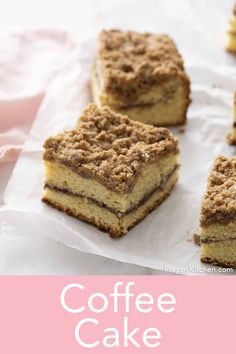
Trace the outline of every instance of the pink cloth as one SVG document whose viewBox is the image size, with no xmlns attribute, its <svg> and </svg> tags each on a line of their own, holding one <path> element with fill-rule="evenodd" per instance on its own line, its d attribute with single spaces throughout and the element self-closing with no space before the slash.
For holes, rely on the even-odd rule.
<svg viewBox="0 0 236 354">
<path fill-rule="evenodd" d="M 63 59 L 74 49 L 75 43 L 66 32 L 47 30 L 39 30 L 35 31 L 13 32 L 0 35 L 0 163 L 5 162 L 15 161 L 17 158 L 41 103 L 50 82 L 57 74 L 57 68 L 63 63 Z"/>
</svg>

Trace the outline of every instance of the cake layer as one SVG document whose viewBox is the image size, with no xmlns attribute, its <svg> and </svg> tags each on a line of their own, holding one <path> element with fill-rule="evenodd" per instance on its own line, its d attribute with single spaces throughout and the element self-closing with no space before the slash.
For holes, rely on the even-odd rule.
<svg viewBox="0 0 236 354">
<path fill-rule="evenodd" d="M 189 95 L 189 83 L 186 79 L 185 74 L 173 75 L 161 80 L 157 83 L 150 84 L 150 85 L 143 93 L 142 91 L 132 98 L 129 98 L 129 100 L 121 100 L 119 96 L 115 93 L 106 90 L 104 86 L 104 81 L 102 72 L 99 72 L 96 64 L 98 59 L 93 66 L 92 75 L 92 91 L 94 99 L 96 104 L 100 105 L 107 105 L 116 109 L 129 108 L 140 106 L 151 105 L 156 104 L 160 102 L 167 103 L 174 97 L 176 91 L 180 86 L 182 89 L 182 93 L 188 103 Z"/>
<path fill-rule="evenodd" d="M 107 94 L 101 90 L 98 83 L 98 79 L 94 76 L 92 80 L 92 89 L 94 102 L 99 106 L 107 105 L 116 111 L 127 115 L 131 118 L 138 121 L 156 126 L 163 126 L 183 124 L 186 119 L 186 114 L 189 103 L 189 90 L 185 82 L 179 77 L 173 78 L 159 85 L 154 86 L 146 93 L 141 95 L 127 106 L 111 94 Z"/>
<path fill-rule="evenodd" d="M 229 31 L 228 33 L 227 31 L 226 43 L 226 47 L 227 51 L 234 53 L 236 52 L 236 33 L 235 33 L 231 31 Z"/>
<path fill-rule="evenodd" d="M 165 200 L 176 183 L 178 178 L 178 171 L 176 170 L 171 175 L 168 180 L 164 183 L 140 205 L 135 209 L 125 214 L 118 214 L 104 206 L 101 206 L 89 198 L 70 194 L 57 190 L 45 187 L 42 200 L 54 207 L 70 215 L 94 225 L 100 229 L 108 232 L 113 237 L 119 237 L 123 235 L 145 217 L 149 213 L 161 203 Z"/>
<path fill-rule="evenodd" d="M 184 124 L 186 120 L 186 114 L 187 108 L 186 101 L 183 97 L 183 87 L 179 87 L 176 91 L 172 98 L 170 98 L 167 102 L 164 100 L 152 105 L 138 106 L 125 109 L 116 109 L 123 114 L 127 114 L 130 118 L 147 124 L 151 124 L 155 126 L 172 126 L 177 125 Z"/>
<path fill-rule="evenodd" d="M 236 219 L 235 221 L 231 221 L 225 224 L 218 223 L 210 224 L 209 226 L 200 228 L 201 259 L 201 261 L 215 265 L 226 267 L 236 267 Z"/>
<path fill-rule="evenodd" d="M 227 139 L 228 137 L 228 143 L 231 145 L 236 145 L 236 91 L 234 94 L 234 102 L 233 106 L 234 108 L 233 110 L 234 114 L 233 116 L 234 120 L 232 129 L 230 133 L 229 132 Z M 236 49 L 236 46 L 235 47 Z"/>
<path fill-rule="evenodd" d="M 175 154 L 164 157 L 157 163 L 148 164 L 140 173 L 137 177 L 136 182 L 132 190 L 128 193 L 117 193 L 108 189 L 98 181 L 92 178 L 85 178 L 64 165 L 55 162 L 45 161 L 45 183 L 52 187 L 93 199 L 95 199 L 98 203 L 103 204 L 110 208 L 123 213 L 135 206 L 148 194 L 157 188 L 178 166 L 178 155 Z"/>
<path fill-rule="evenodd" d="M 46 188 L 67 194 L 69 195 L 81 197 L 85 197 L 87 198 L 99 206 L 106 208 L 115 214 L 119 217 L 123 215 L 125 215 L 136 209 L 140 206 L 144 204 L 149 198 L 151 196 L 158 190 L 162 189 L 162 188 L 172 175 L 176 170 L 177 172 L 177 165 L 176 167 L 166 174 L 165 174 L 161 180 L 159 185 L 150 190 L 140 199 L 135 204 L 133 203 L 130 207 L 123 211 L 117 210 L 117 208 L 113 208 L 112 206 L 106 205 L 103 201 L 99 200 L 98 200 L 96 196 L 85 196 L 84 194 L 76 193 L 75 192 L 68 189 L 69 188 L 65 189 L 54 186 L 56 185 L 46 183 L 44 188 Z"/>
<path fill-rule="evenodd" d="M 213 223 L 207 226 L 199 228 L 199 232 L 201 237 L 201 242 L 211 242 L 225 240 L 235 239 L 236 237 L 236 220 L 231 220 L 226 223 L 222 223 L 216 222 L 218 223 Z"/>
<path fill-rule="evenodd" d="M 201 261 L 203 262 L 210 263 L 214 265 L 226 267 L 231 267 L 236 268 L 236 239 L 232 240 L 229 240 L 212 242 L 208 243 L 201 243 Z"/>
<path fill-rule="evenodd" d="M 230 20 L 229 25 L 229 30 L 231 33 L 235 33 L 236 35 L 236 17 L 234 13 L 233 16 Z"/>
<path fill-rule="evenodd" d="M 229 28 L 227 32 L 227 34 L 226 41 L 227 39 L 226 45 L 226 49 L 231 52 L 235 53 L 236 51 L 236 9 L 234 5 L 233 14 L 233 15 L 229 23 Z"/>
</svg>

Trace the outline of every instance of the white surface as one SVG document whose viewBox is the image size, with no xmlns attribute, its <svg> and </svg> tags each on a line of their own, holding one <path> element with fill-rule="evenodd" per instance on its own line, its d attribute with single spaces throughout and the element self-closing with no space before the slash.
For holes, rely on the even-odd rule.
<svg viewBox="0 0 236 354">
<path fill-rule="evenodd" d="M 231 2 L 209 1 L 208 12 L 204 1 L 184 1 L 172 2 L 170 7 L 166 1 L 141 1 L 137 2 L 127 1 L 113 2 L 103 1 L 95 8 L 97 15 L 93 22 L 94 33 L 100 27 L 127 27 L 136 29 L 170 33 L 176 40 L 186 62 L 187 67 L 193 83 L 193 96 L 194 102 L 189 115 L 190 117 L 186 134 L 181 136 L 181 142 L 183 154 L 182 160 L 183 164 L 181 182 L 178 188 L 168 201 L 168 206 L 180 220 L 184 215 L 184 227 L 180 225 L 178 230 L 181 234 L 181 245 L 178 239 L 173 237 L 174 231 L 178 237 L 175 229 L 167 229 L 172 224 L 162 225 L 162 235 L 158 235 L 159 241 L 166 236 L 169 246 L 168 251 L 174 249 L 176 254 L 167 256 L 174 260 L 175 265 L 181 265 L 183 260 L 192 262 L 191 257 L 197 262 L 199 249 L 186 241 L 197 228 L 200 198 L 205 187 L 206 178 L 213 158 L 220 153 L 233 154 L 225 143 L 224 136 L 231 123 L 231 115 L 232 95 L 235 75 L 234 60 L 223 51 L 225 26 L 229 17 Z M 166 256 L 165 247 L 158 258 L 156 244 L 152 248 L 154 252 L 150 258 L 147 251 L 154 240 L 153 236 L 150 232 L 145 248 L 137 237 L 137 227 L 117 245 L 102 234 L 98 236 L 90 226 L 88 230 L 80 223 L 83 232 L 92 234 L 96 243 L 90 244 L 86 241 L 86 249 L 93 252 L 101 252 L 100 240 L 105 241 L 108 246 L 102 254 L 124 260 L 124 252 L 132 246 L 134 241 L 136 249 L 132 249 L 132 257 L 127 260 L 151 266 L 161 267 Z M 22 227 L 22 232 L 13 243 L 20 253 L 16 255 L 16 265 L 11 265 L 10 258 L 14 257 L 14 246 L 11 250 L 12 241 L 6 241 L 1 249 L 4 254 L 2 267 L 3 271 L 13 273 L 17 272 L 36 273 L 70 273 L 77 274 L 78 263 L 69 262 L 70 257 L 60 257 L 60 250 L 53 250 L 55 264 L 51 267 L 36 261 L 37 269 L 33 271 L 29 261 L 21 263 L 18 256 L 25 252 L 30 238 L 26 239 L 22 238 L 25 227 L 22 223 L 22 219 L 17 212 L 14 217 L 14 224 Z M 22 157 L 15 172 L 15 182 L 21 168 L 25 169 L 24 163 L 30 163 L 31 157 L 35 155 L 39 160 L 39 154 L 30 152 L 32 148 L 32 137 L 35 142 L 33 150 L 38 150 L 44 137 L 43 129 L 39 130 L 40 125 L 36 122 L 30 143 L 25 148 L 29 150 Z M 8 192 L 8 208 L 14 208 L 22 210 L 22 193 L 12 180 Z M 167 202 L 156 214 L 152 214 L 138 228 L 147 234 L 147 224 L 159 225 L 158 218 L 163 221 L 162 212 L 166 214 Z M 52 109 L 59 109 L 61 118 L 70 116 L 71 120 L 66 127 L 70 127 L 76 116 L 78 103 L 76 99 L 73 106 L 66 106 L 66 112 L 59 107 L 51 106 Z M 67 220 L 71 219 L 52 211 L 46 212 L 76 229 L 77 222 Z M 66 74 L 69 81 L 62 83 L 57 82 L 55 87 L 71 84 L 76 76 L 76 69 L 70 68 L 71 75 Z M 29 258 L 34 255 L 34 247 L 37 243 L 42 244 L 43 240 L 36 237 L 33 246 L 29 246 L 27 254 Z M 35 237 L 37 230 L 31 216 L 27 221 L 27 226 L 31 225 L 31 236 Z M 51 241 L 44 241 L 48 244 L 43 258 L 50 259 Z M 187 174 L 187 162 L 190 158 L 193 162 L 192 176 Z M 50 116 L 50 132 L 54 132 L 56 128 L 51 125 L 56 115 Z M 7 238 L 16 238 L 16 233 L 12 227 Z M 40 196 L 40 184 L 36 184 L 35 197 Z M 61 119 L 56 131 L 64 128 L 64 121 Z M 30 206 L 31 211 L 40 206 L 36 202 Z M 142 269 L 134 267 L 129 271 L 146 272 Z M 65 90 L 71 94 L 67 103 L 73 98 L 73 90 Z M 179 205 L 180 199 L 184 211 L 173 207 Z M 68 261 L 67 266 L 61 268 L 57 265 Z M 76 246 L 84 249 L 85 243 L 80 243 Z M 140 249 L 146 260 L 140 260 Z M 42 110 L 37 120 L 42 123 Z M 191 189 L 192 182 L 196 186 L 195 190 Z M 126 17 L 121 15 L 125 8 Z M 123 253 L 117 255 L 117 248 Z M 37 170 L 26 169 L 30 173 Z M 23 205 L 24 209 L 30 209 L 27 205 Z M 52 87 L 51 93 L 55 97 L 54 92 Z M 204 147 L 200 147 L 204 139 Z M 93 261 L 98 257 L 86 256 L 92 257 Z M 120 263 L 114 269 L 119 269 Z M 62 99 L 61 105 L 66 104 Z M 30 182 L 35 181 L 29 177 Z M 71 251 L 66 250 L 65 255 Z M 189 212 L 190 202 L 192 207 Z M 41 165 L 37 164 L 39 170 Z M 51 232 L 49 227 L 47 233 Z M 209 27 L 209 18 L 211 22 Z"/>
</svg>

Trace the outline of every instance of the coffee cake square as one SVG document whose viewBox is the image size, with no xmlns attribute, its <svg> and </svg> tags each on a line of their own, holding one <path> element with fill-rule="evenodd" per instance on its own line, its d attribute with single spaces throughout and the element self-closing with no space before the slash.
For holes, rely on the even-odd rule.
<svg viewBox="0 0 236 354">
<path fill-rule="evenodd" d="M 179 152 L 177 139 L 165 128 L 158 128 L 131 120 L 127 117 L 114 112 L 107 107 L 99 108 L 92 103 L 87 108 L 80 119 L 76 130 L 66 131 L 48 139 L 44 145 L 45 186 L 42 200 L 52 206 L 71 215 L 94 225 L 98 228 L 106 231 L 113 237 L 119 237 L 123 235 L 140 221 L 149 213 L 167 198 L 178 179 L 178 160 Z"/>
<path fill-rule="evenodd" d="M 233 114 L 233 123 L 232 128 L 230 132 L 227 137 L 228 143 L 231 145 L 236 145 L 236 91 L 234 94 Z"/>
<path fill-rule="evenodd" d="M 173 40 L 168 35 L 159 35 L 148 33 L 127 32 L 118 30 L 105 30 L 101 32 L 99 40 L 99 46 L 93 68 L 91 84 L 93 100 L 99 106 L 107 105 L 116 111 L 127 115 L 131 118 L 138 121 L 156 126 L 166 126 L 177 125 L 185 123 L 187 110 L 190 102 L 190 81 L 184 69 L 183 59 L 179 53 Z"/>
<path fill-rule="evenodd" d="M 236 3 L 233 8 L 233 11 L 231 19 L 230 18 L 227 34 L 227 38 L 226 47 L 227 51 L 234 53 L 236 53 Z"/>
<path fill-rule="evenodd" d="M 203 200 L 201 209 L 200 226 L 201 259 L 204 262 L 230 267 L 236 267 L 236 157 L 229 159 L 220 155 L 216 160 L 208 180 L 207 189 Z"/>
</svg>

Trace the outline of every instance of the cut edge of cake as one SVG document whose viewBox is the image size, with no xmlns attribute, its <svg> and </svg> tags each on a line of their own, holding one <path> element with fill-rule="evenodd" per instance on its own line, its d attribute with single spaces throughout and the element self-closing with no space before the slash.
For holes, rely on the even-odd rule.
<svg viewBox="0 0 236 354">
<path fill-rule="evenodd" d="M 226 50 L 231 53 L 236 53 L 236 3 L 233 8 L 233 13 L 231 18 L 229 22 L 228 28 L 226 36 Z"/>
<path fill-rule="evenodd" d="M 160 189 L 153 193 L 143 205 L 127 214 L 116 214 L 104 206 L 94 203 L 94 201 L 88 198 L 71 194 L 64 195 L 60 190 L 58 191 L 51 189 L 46 186 L 44 190 L 44 194 L 42 200 L 51 206 L 69 215 L 93 225 L 97 227 L 101 231 L 107 232 L 113 238 L 118 238 L 123 236 L 141 221 L 168 197 L 178 180 L 178 170 L 176 170 L 165 185 L 165 190 L 160 185 Z M 89 213 L 85 213 L 86 209 Z"/>
<path fill-rule="evenodd" d="M 230 145 L 236 145 L 236 91 L 234 94 L 233 111 L 233 125 L 231 131 L 227 136 L 227 140 Z"/>
</svg>

